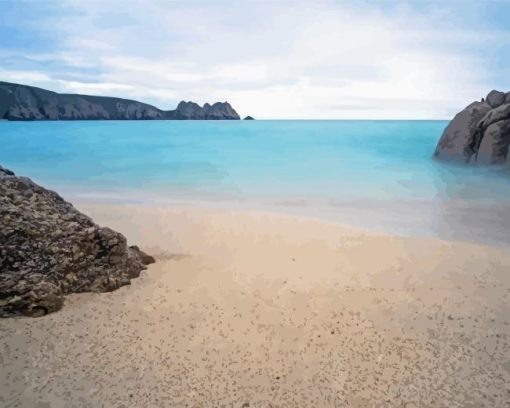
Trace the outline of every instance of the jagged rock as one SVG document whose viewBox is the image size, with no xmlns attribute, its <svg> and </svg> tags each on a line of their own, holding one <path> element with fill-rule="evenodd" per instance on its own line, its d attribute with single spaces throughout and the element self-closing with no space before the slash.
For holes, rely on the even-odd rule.
<svg viewBox="0 0 510 408">
<path fill-rule="evenodd" d="M 486 130 L 489 126 L 499 121 L 505 120 L 510 117 L 510 104 L 505 103 L 491 110 L 479 121 L 478 126 L 482 131 L 482 132 Z"/>
<path fill-rule="evenodd" d="M 206 104 L 203 108 L 192 102 L 181 102 L 176 110 L 164 111 L 153 106 L 132 100 L 118 98 L 70 94 L 60 94 L 35 87 L 4 82 L 0 82 L 0 119 L 17 120 L 138 120 L 171 119 L 240 119 L 233 108 L 227 103 L 216 103 L 212 105 Z"/>
<path fill-rule="evenodd" d="M 181 101 L 174 112 L 171 117 L 172 119 L 185 120 L 237 120 L 241 118 L 228 102 L 222 103 L 218 102 L 211 105 L 207 102 L 203 107 L 193 102 L 189 102 Z"/>
<path fill-rule="evenodd" d="M 246 120 L 256 120 L 254 118 L 250 116 L 247 116 L 243 119 Z"/>
<path fill-rule="evenodd" d="M 228 102 L 215 102 L 212 106 L 207 104 L 203 106 L 204 114 L 205 119 L 212 120 L 217 120 L 234 119 L 239 120 L 240 118 L 236 111 L 232 107 Z"/>
<path fill-rule="evenodd" d="M 190 101 L 190 102 L 181 101 L 178 105 L 175 111 L 174 118 L 177 119 L 204 119 L 203 114 L 202 107 L 195 103 Z"/>
<path fill-rule="evenodd" d="M 492 90 L 487 96 L 486 99 L 487 103 L 493 108 L 495 108 L 499 106 L 505 102 L 505 93 L 496 90 Z"/>
<path fill-rule="evenodd" d="M 510 140 L 510 130 L 507 123 L 510 118 L 510 102 L 505 102 L 507 94 L 497 91 L 491 91 L 484 102 L 474 102 L 458 113 L 448 125 L 438 142 L 434 156 L 440 159 L 489 164 L 501 164 L 507 162 L 508 147 Z"/>
<path fill-rule="evenodd" d="M 61 308 L 64 294 L 90 291 L 97 292 L 110 291 L 130 283 L 130 279 L 137 277 L 147 264 L 154 262 L 153 258 L 145 254 L 136 247 L 128 247 L 124 236 L 106 227 L 100 227 L 53 191 L 47 190 L 25 177 L 18 177 L 11 171 L 0 167 L 0 316 L 25 315 L 34 316 L 53 312 Z"/>
</svg>

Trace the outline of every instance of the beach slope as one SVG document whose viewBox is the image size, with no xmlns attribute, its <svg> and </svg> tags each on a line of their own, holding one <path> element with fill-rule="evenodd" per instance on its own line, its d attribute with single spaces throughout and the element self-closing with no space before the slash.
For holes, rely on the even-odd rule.
<svg viewBox="0 0 510 408">
<path fill-rule="evenodd" d="M 1 357 L 3 378 L 0 384 L 0 405 L 51 407 L 217 406 L 240 407 L 501 407 L 508 403 L 510 378 L 509 312 L 510 256 L 504 249 L 418 238 L 401 238 L 354 229 L 318 220 L 259 212 L 239 212 L 193 208 L 164 208 L 83 204 L 77 206 L 99 223 L 120 231 L 159 260 L 130 285 L 113 292 L 70 295 L 61 311 L 39 318 L 17 318 L 0 320 Z"/>
</svg>

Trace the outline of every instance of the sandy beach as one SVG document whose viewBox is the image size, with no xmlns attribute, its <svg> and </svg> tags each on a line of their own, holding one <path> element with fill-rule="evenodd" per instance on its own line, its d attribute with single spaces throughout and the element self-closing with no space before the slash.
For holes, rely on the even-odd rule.
<svg viewBox="0 0 510 408">
<path fill-rule="evenodd" d="M 430 238 L 402 238 L 359 230 L 315 219 L 260 212 L 86 204 L 76 206 L 98 222 L 122 233 L 158 260 L 129 285 L 110 293 L 88 293 L 69 296 L 62 311 L 39 318 L 14 318 L 0 320 L 1 363 L 0 406 L 8 407 L 382 407 L 508 407 L 510 399 L 510 253 L 505 250 L 472 244 L 445 242 Z"/>
</svg>

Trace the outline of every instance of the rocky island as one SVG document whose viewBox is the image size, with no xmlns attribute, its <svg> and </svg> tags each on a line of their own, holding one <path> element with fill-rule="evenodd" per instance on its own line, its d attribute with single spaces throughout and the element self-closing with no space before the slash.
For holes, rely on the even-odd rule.
<svg viewBox="0 0 510 408">
<path fill-rule="evenodd" d="M 507 158 L 510 141 L 510 92 L 505 93 L 493 89 L 487 96 L 480 101 L 473 102 L 455 116 L 443 133 L 437 145 L 434 156 L 439 159 L 469 163 L 492 164 L 502 164 L 507 163 Z"/>
<path fill-rule="evenodd" d="M 62 307 L 63 295 L 79 292 L 101 292 L 110 291 L 130 283 L 130 279 L 137 277 L 147 264 L 153 263 L 154 259 L 141 251 L 135 246 L 128 247 L 125 236 L 106 227 L 99 227 L 87 216 L 78 211 L 56 193 L 42 187 L 25 177 L 18 177 L 11 171 L 0 166 L 0 317 L 19 315 L 37 316 L 56 311 Z"/>
<path fill-rule="evenodd" d="M 228 102 L 217 102 L 211 105 L 206 103 L 203 107 L 193 102 L 180 102 L 175 110 L 163 110 L 151 105 L 132 100 L 112 97 L 94 96 L 74 94 L 61 94 L 36 87 L 4 82 L 0 82 L 0 119 L 25 121 L 36 120 L 174 120 L 237 120 L 241 118 Z"/>
</svg>

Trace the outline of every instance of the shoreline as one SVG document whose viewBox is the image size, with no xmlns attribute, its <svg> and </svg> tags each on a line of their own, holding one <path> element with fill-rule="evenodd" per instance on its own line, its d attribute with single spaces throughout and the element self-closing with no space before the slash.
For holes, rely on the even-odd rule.
<svg viewBox="0 0 510 408">
<path fill-rule="evenodd" d="M 61 311 L 37 319 L 17 318 L 0 320 L 6 378 L 0 385 L 0 402 L 34 406 L 45 403 L 54 406 L 243 406 L 374 406 L 501 406 L 507 401 L 507 385 L 510 381 L 510 275 L 510 254 L 498 248 L 426 238 L 407 238 L 371 232 L 322 220 L 263 212 L 189 208 L 159 208 L 129 205 L 105 205 L 77 203 L 76 207 L 92 217 L 96 223 L 116 229 L 158 259 L 137 280 L 113 292 L 70 295 Z"/>
<path fill-rule="evenodd" d="M 510 210 L 510 201 L 498 203 L 498 209 L 489 201 L 483 199 L 467 201 L 462 199 L 442 200 L 410 199 L 406 200 L 370 199 L 357 198 L 340 200 L 323 199 L 319 198 L 306 200 L 292 197 L 286 200 L 274 197 L 264 197 L 257 201 L 249 198 L 212 196 L 205 199 L 195 196 L 166 199 L 162 197 L 156 197 L 145 201 L 133 199 L 128 201 L 125 197 L 114 198 L 93 196 L 88 198 L 71 194 L 69 200 L 79 206 L 119 206 L 164 209 L 173 209 L 192 208 L 203 211 L 212 210 L 227 212 L 243 212 L 271 214 L 284 217 L 288 216 L 314 220 L 369 233 L 407 238 L 429 239 L 455 243 L 464 243 L 498 248 L 502 250 L 510 249 L 510 239 L 506 233 L 508 225 L 502 221 Z M 479 214 L 479 217 L 470 217 L 470 214 Z M 486 214 L 490 209 L 492 214 Z"/>
</svg>

